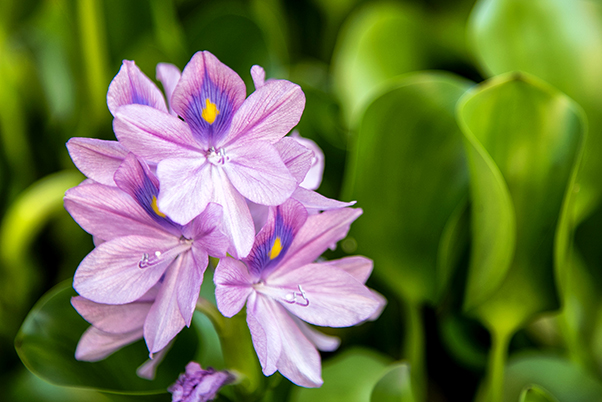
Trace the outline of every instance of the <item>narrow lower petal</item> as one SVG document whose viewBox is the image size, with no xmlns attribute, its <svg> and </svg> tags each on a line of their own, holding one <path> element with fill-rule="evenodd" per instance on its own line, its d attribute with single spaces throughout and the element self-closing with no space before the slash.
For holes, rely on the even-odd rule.
<svg viewBox="0 0 602 402">
<path fill-rule="evenodd" d="M 229 238 L 231 243 L 227 253 L 236 258 L 243 258 L 248 255 L 253 245 L 255 232 L 252 218 L 244 197 L 234 188 L 225 172 L 219 168 L 214 168 L 212 171 L 212 180 L 214 188 L 213 197 L 212 201 L 222 206 L 223 210 L 223 231 Z"/>
<path fill-rule="evenodd" d="M 362 256 L 351 256 L 340 259 L 322 262 L 321 264 L 333 267 L 344 271 L 353 276 L 358 282 L 365 283 L 371 274 L 373 267 L 373 262 L 372 260 Z"/>
<path fill-rule="evenodd" d="M 376 311 L 380 304 L 373 296 L 370 290 L 351 275 L 334 267 L 319 263 L 317 264 L 309 264 L 299 268 L 285 272 L 279 271 L 279 275 L 270 277 L 265 286 L 272 289 L 270 296 L 277 300 L 290 312 L 308 323 L 320 326 L 343 327 L 355 325 L 367 319 Z"/>
<path fill-rule="evenodd" d="M 270 301 L 269 315 L 264 314 L 259 317 L 263 326 L 267 326 L 271 325 L 267 321 L 273 322 L 276 326 L 281 340 L 281 352 L 277 362 L 278 371 L 294 383 L 301 386 L 308 387 L 317 387 L 321 386 L 323 382 L 321 378 L 321 363 L 320 356 L 314 345 L 310 342 L 296 324 L 291 315 L 277 303 Z"/>
<path fill-rule="evenodd" d="M 300 266 L 311 263 L 317 259 L 324 251 L 346 236 L 349 230 L 351 223 L 357 219 L 362 213 L 361 209 L 344 208 L 327 211 L 316 215 L 310 215 L 305 223 L 296 236 L 287 254 L 277 269 L 278 272 L 293 269 Z"/>
<path fill-rule="evenodd" d="M 301 144 L 293 138 L 289 137 L 285 137 L 274 144 L 282 160 L 293 176 L 298 184 L 304 181 L 309 170 L 310 170 L 314 156 L 311 150 Z"/>
<path fill-rule="evenodd" d="M 92 182 L 85 182 L 67 191 L 64 200 L 64 206 L 78 224 L 85 230 L 96 237 L 106 241 L 119 237 L 131 235 L 138 235 L 150 237 L 165 237 L 165 232 L 134 199 L 116 187 L 112 187 Z"/>
<path fill-rule="evenodd" d="M 240 193 L 251 201 L 260 204 L 273 206 L 280 205 L 289 198 L 297 186 L 297 183 L 284 164 L 275 148 L 266 142 L 259 141 L 253 144 L 249 143 L 244 147 L 239 147 L 227 150 L 231 161 L 224 164 L 223 168 L 232 184 Z"/>
<path fill-rule="evenodd" d="M 293 315 L 292 317 L 294 321 L 304 335 L 318 350 L 327 352 L 331 352 L 336 350 L 340 345 L 341 340 L 338 337 L 327 335 L 315 329 L 303 321 Z"/>
<path fill-rule="evenodd" d="M 117 238 L 99 245 L 81 262 L 74 276 L 74 288 L 82 296 L 97 303 L 114 304 L 121 304 L 130 303 L 140 298 L 160 279 L 167 267 L 173 261 L 169 258 L 155 258 L 155 253 L 161 254 L 167 249 L 174 247 L 178 244 L 178 240 L 170 236 L 162 239 L 138 236 L 127 236 Z M 144 260 L 153 261 L 152 265 L 140 268 Z"/>
<path fill-rule="evenodd" d="M 238 74 L 221 62 L 207 50 L 195 54 L 185 68 L 171 98 L 171 105 L 175 112 L 187 122 L 197 141 L 205 147 L 217 146 L 230 127 L 233 115 L 243 102 L 246 95 L 246 89 L 244 83 Z"/>
<path fill-rule="evenodd" d="M 282 335 L 274 311 L 279 308 L 273 301 L 260 295 L 253 291 L 248 299 L 247 308 L 247 323 L 249 327 L 253 343 L 259 359 L 264 375 L 268 376 L 273 374 L 278 368 L 278 361 L 282 352 Z"/>
<path fill-rule="evenodd" d="M 155 84 L 137 67 L 133 61 L 124 60 L 119 72 L 112 81 L 109 86 L 107 97 L 107 102 L 110 112 L 115 116 L 118 108 L 124 105 L 135 104 L 146 105 L 162 111 L 167 112 L 165 101 L 161 92 Z"/>
<path fill-rule="evenodd" d="M 188 158 L 203 157 L 203 150 L 198 146 L 191 133 L 188 125 L 170 114 L 143 105 L 129 105 L 120 107 L 113 122 L 113 129 L 120 143 L 127 149 L 148 162 L 158 163 L 164 159 L 173 158 Z"/>
<path fill-rule="evenodd" d="M 316 214 L 321 211 L 333 210 L 351 206 L 355 204 L 355 201 L 345 202 L 327 198 L 316 192 L 300 186 L 296 188 L 291 197 L 300 202 L 304 205 L 310 214 Z"/>
<path fill-rule="evenodd" d="M 181 259 L 179 276 L 176 287 L 177 300 L 180 313 L 185 322 L 186 326 L 190 326 L 192 318 L 200 291 L 201 285 L 203 281 L 203 275 L 206 269 L 208 259 L 205 258 L 205 265 L 198 265 L 191 252 L 180 254 Z"/>
<path fill-rule="evenodd" d="M 250 142 L 260 140 L 274 143 L 280 139 L 299 123 L 305 104 L 305 95 L 299 86 L 285 80 L 270 80 L 250 95 L 234 115 L 229 134 L 224 140 L 223 145 L 231 144 L 243 139 Z"/>
<path fill-rule="evenodd" d="M 116 351 L 142 338 L 142 329 L 123 334 L 113 334 L 101 331 L 91 325 L 84 333 L 80 339 L 76 348 L 75 355 L 76 360 L 94 362 L 104 359 Z"/>
<path fill-rule="evenodd" d="M 325 159 L 324 154 L 318 145 L 313 140 L 306 138 L 300 136 L 297 130 L 292 132 L 291 138 L 298 142 L 298 143 L 312 151 L 313 155 L 311 162 L 311 166 L 300 186 L 310 190 L 315 190 L 320 186 L 322 179 L 325 163 Z"/>
<path fill-rule="evenodd" d="M 251 74 L 254 84 L 256 90 L 260 88 L 264 85 L 265 81 L 265 71 L 261 66 L 257 65 L 253 65 L 251 69 Z"/>
<path fill-rule="evenodd" d="M 203 158 L 166 159 L 158 164 L 157 173 L 161 186 L 158 201 L 159 210 L 168 216 L 175 222 L 183 225 L 188 223 L 204 211 L 211 199 L 214 188 L 211 174 L 212 166 Z"/>
<path fill-rule="evenodd" d="M 113 175 L 123 160 L 126 156 L 128 152 L 118 141 L 110 141 L 88 138 L 71 138 L 66 144 L 70 155 L 76 167 L 87 177 L 105 185 L 110 185 L 114 186 Z"/>
<path fill-rule="evenodd" d="M 180 311 L 177 299 L 177 294 L 178 282 L 181 277 L 181 273 L 183 258 L 177 258 L 166 271 L 165 277 L 154 304 L 150 310 L 144 325 L 144 337 L 148 348 L 151 355 L 158 352 L 167 346 L 170 341 L 183 329 L 186 323 Z"/>
<path fill-rule="evenodd" d="M 153 301 L 145 302 L 136 302 L 120 305 L 99 304 L 79 296 L 71 298 L 71 304 L 83 318 L 99 330 L 109 333 L 118 334 L 122 334 L 142 329 L 145 320 Z"/>
<path fill-rule="evenodd" d="M 144 363 L 136 369 L 136 374 L 140 377 L 149 380 L 154 380 L 158 366 L 164 359 L 173 344 L 173 340 L 164 348 L 155 354 Z"/>
<path fill-rule="evenodd" d="M 215 270 L 214 277 L 214 282 L 216 286 L 215 294 L 217 306 L 222 315 L 229 317 L 236 315 L 242 309 L 253 290 L 252 288 L 253 280 L 250 276 L 246 266 L 242 262 L 229 257 L 221 259 Z"/>
<path fill-rule="evenodd" d="M 162 83 L 169 106 L 169 110 L 172 115 L 177 116 L 173 109 L 171 105 L 171 98 L 174 90 L 181 76 L 179 68 L 172 64 L 168 63 L 158 63 L 156 69 L 156 78 Z"/>
</svg>

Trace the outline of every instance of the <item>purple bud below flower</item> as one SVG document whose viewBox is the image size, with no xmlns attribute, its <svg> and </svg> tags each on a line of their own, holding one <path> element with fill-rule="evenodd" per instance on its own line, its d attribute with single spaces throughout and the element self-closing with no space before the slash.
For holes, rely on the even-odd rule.
<svg viewBox="0 0 602 402">
<path fill-rule="evenodd" d="M 236 377 L 227 371 L 217 371 L 210 367 L 205 371 L 197 362 L 191 362 L 187 364 L 185 373 L 180 375 L 176 383 L 169 387 L 168 391 L 172 394 L 172 402 L 203 402 L 213 400 L 221 387 L 233 382 Z"/>
</svg>

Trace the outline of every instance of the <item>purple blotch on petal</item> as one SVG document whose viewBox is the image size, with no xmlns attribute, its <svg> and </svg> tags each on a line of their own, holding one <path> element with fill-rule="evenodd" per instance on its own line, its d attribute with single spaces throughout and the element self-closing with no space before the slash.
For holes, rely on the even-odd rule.
<svg viewBox="0 0 602 402">
<path fill-rule="evenodd" d="M 198 142 L 207 148 L 218 146 L 230 127 L 233 115 L 245 99 L 246 91 L 244 83 L 238 75 L 209 52 L 205 51 L 196 53 L 184 69 L 182 76 L 172 95 L 171 104 L 174 111 L 186 121 Z M 210 108 L 212 111 L 204 115 L 204 110 Z"/>
<path fill-rule="evenodd" d="M 269 218 L 265 225 L 257 236 L 254 246 L 249 255 L 244 261 L 247 265 L 251 274 L 257 276 L 264 276 L 269 271 L 268 268 L 276 266 L 285 256 L 296 234 L 307 218 L 307 212 L 303 206 L 295 200 L 289 199 L 282 205 L 271 209 Z"/>
</svg>

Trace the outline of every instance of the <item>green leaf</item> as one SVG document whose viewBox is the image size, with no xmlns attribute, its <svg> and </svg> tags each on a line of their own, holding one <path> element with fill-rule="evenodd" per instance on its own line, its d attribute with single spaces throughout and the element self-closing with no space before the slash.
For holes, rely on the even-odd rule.
<svg viewBox="0 0 602 402">
<path fill-rule="evenodd" d="M 504 402 L 516 402 L 525 388 L 534 384 L 544 388 L 560 402 L 585 402 L 598 401 L 602 399 L 602 383 L 589 373 L 562 357 L 542 353 L 538 354 L 524 354 L 511 359 L 506 368 L 506 378 L 504 384 Z M 548 399 L 554 401 L 556 399 Z"/>
<path fill-rule="evenodd" d="M 28 369 L 45 380 L 57 385 L 94 389 L 108 392 L 126 394 L 153 394 L 166 392 L 168 386 L 174 382 L 194 355 L 197 342 L 195 331 L 185 328 L 178 336 L 176 341 L 165 359 L 159 366 L 155 380 L 149 381 L 136 376 L 136 369 L 148 359 L 148 351 L 143 341 L 139 341 L 116 352 L 104 360 L 93 363 L 75 360 L 74 353 L 80 336 L 90 326 L 73 308 L 70 303 L 71 297 L 76 295 L 71 286 L 71 282 L 67 281 L 58 285 L 41 298 L 26 318 L 15 340 L 15 346 L 20 358 Z"/>
<path fill-rule="evenodd" d="M 390 367 L 378 382 L 373 389 L 370 401 L 373 402 L 414 402 L 415 400 L 412 390 L 410 374 L 410 367 L 408 363 L 398 363 Z"/>
<path fill-rule="evenodd" d="M 422 69 L 426 67 L 424 43 L 425 34 L 420 23 L 422 16 L 418 11 L 406 5 L 390 3 L 368 3 L 350 16 L 341 30 L 337 41 L 332 64 L 335 88 L 343 107 L 343 112 L 348 125 L 355 125 L 362 109 L 381 84 L 398 75 L 408 72 Z"/>
<path fill-rule="evenodd" d="M 11 204 L 2 221 L 0 237 L 0 320 L 3 324 L 0 331 L 8 335 L 12 338 L 26 312 L 24 305 L 29 305 L 32 292 L 36 287 L 38 278 L 35 274 L 35 266 L 31 256 L 31 246 L 39 232 L 50 219 L 60 213 L 64 213 L 63 204 L 63 197 L 66 190 L 78 184 L 82 179 L 82 175 L 74 171 L 63 171 L 45 177 L 34 183 Z"/>
<path fill-rule="evenodd" d="M 523 390 L 520 397 L 519 402 L 558 402 L 558 400 L 552 396 L 549 392 L 542 388 L 536 385 L 531 385 Z"/>
<path fill-rule="evenodd" d="M 602 8 L 597 2 L 576 0 L 480 0 L 476 6 L 469 23 L 469 37 L 484 70 L 490 76 L 520 70 L 534 75 L 553 85 L 573 98 L 583 106 L 590 122 L 591 134 L 587 139 L 586 154 L 579 178 L 579 191 L 575 213 L 578 221 L 587 215 L 599 201 L 602 189 L 598 184 L 602 165 L 602 115 L 598 112 L 602 106 L 602 60 L 599 56 L 602 51 Z"/>
<path fill-rule="evenodd" d="M 414 73 L 393 82 L 386 92 L 372 102 L 361 119 L 346 179 L 346 199 L 357 199 L 365 214 L 352 226 L 351 233 L 358 242 L 358 252 L 373 258 L 377 269 L 373 272 L 405 298 L 414 302 L 435 301 L 437 294 L 437 256 L 443 234 L 449 219 L 467 195 L 468 176 L 461 135 L 454 116 L 455 104 L 468 88 L 469 83 L 452 75 L 432 73 Z"/>
<path fill-rule="evenodd" d="M 476 309 L 475 314 L 495 332 L 510 334 L 535 313 L 553 309 L 558 307 L 553 279 L 553 257 L 554 235 L 565 196 L 585 129 L 581 110 L 573 101 L 546 84 L 527 75 L 516 73 L 497 77 L 477 87 L 458 103 L 458 119 L 465 135 L 471 178 L 473 245 L 465 302 L 466 310 Z"/>
<path fill-rule="evenodd" d="M 323 364 L 322 377 L 325 383 L 319 388 L 295 388 L 291 397 L 291 402 L 312 402 L 317 401 L 340 402 L 369 402 L 372 390 L 385 372 L 390 359 L 374 352 L 363 349 L 349 349 Z"/>
</svg>

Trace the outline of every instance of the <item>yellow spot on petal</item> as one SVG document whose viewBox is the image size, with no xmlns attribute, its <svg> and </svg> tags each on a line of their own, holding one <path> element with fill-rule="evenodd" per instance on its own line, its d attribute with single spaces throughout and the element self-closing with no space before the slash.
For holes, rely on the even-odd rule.
<svg viewBox="0 0 602 402">
<path fill-rule="evenodd" d="M 206 105 L 205 108 L 203 108 L 201 116 L 206 121 L 210 124 L 214 124 L 213 123 L 217 117 L 217 116 L 220 112 L 217 108 L 216 104 L 212 103 L 207 97 L 206 101 Z"/>
<path fill-rule="evenodd" d="M 163 218 L 166 218 L 166 215 L 160 211 L 157 204 L 157 200 L 156 196 L 153 196 L 151 205 L 154 212 L 159 216 Z"/>
<path fill-rule="evenodd" d="M 270 255 L 269 256 L 270 260 L 272 260 L 278 257 L 282 250 L 282 246 L 281 242 L 280 237 L 276 237 L 276 238 L 272 247 L 270 251 Z"/>
</svg>

